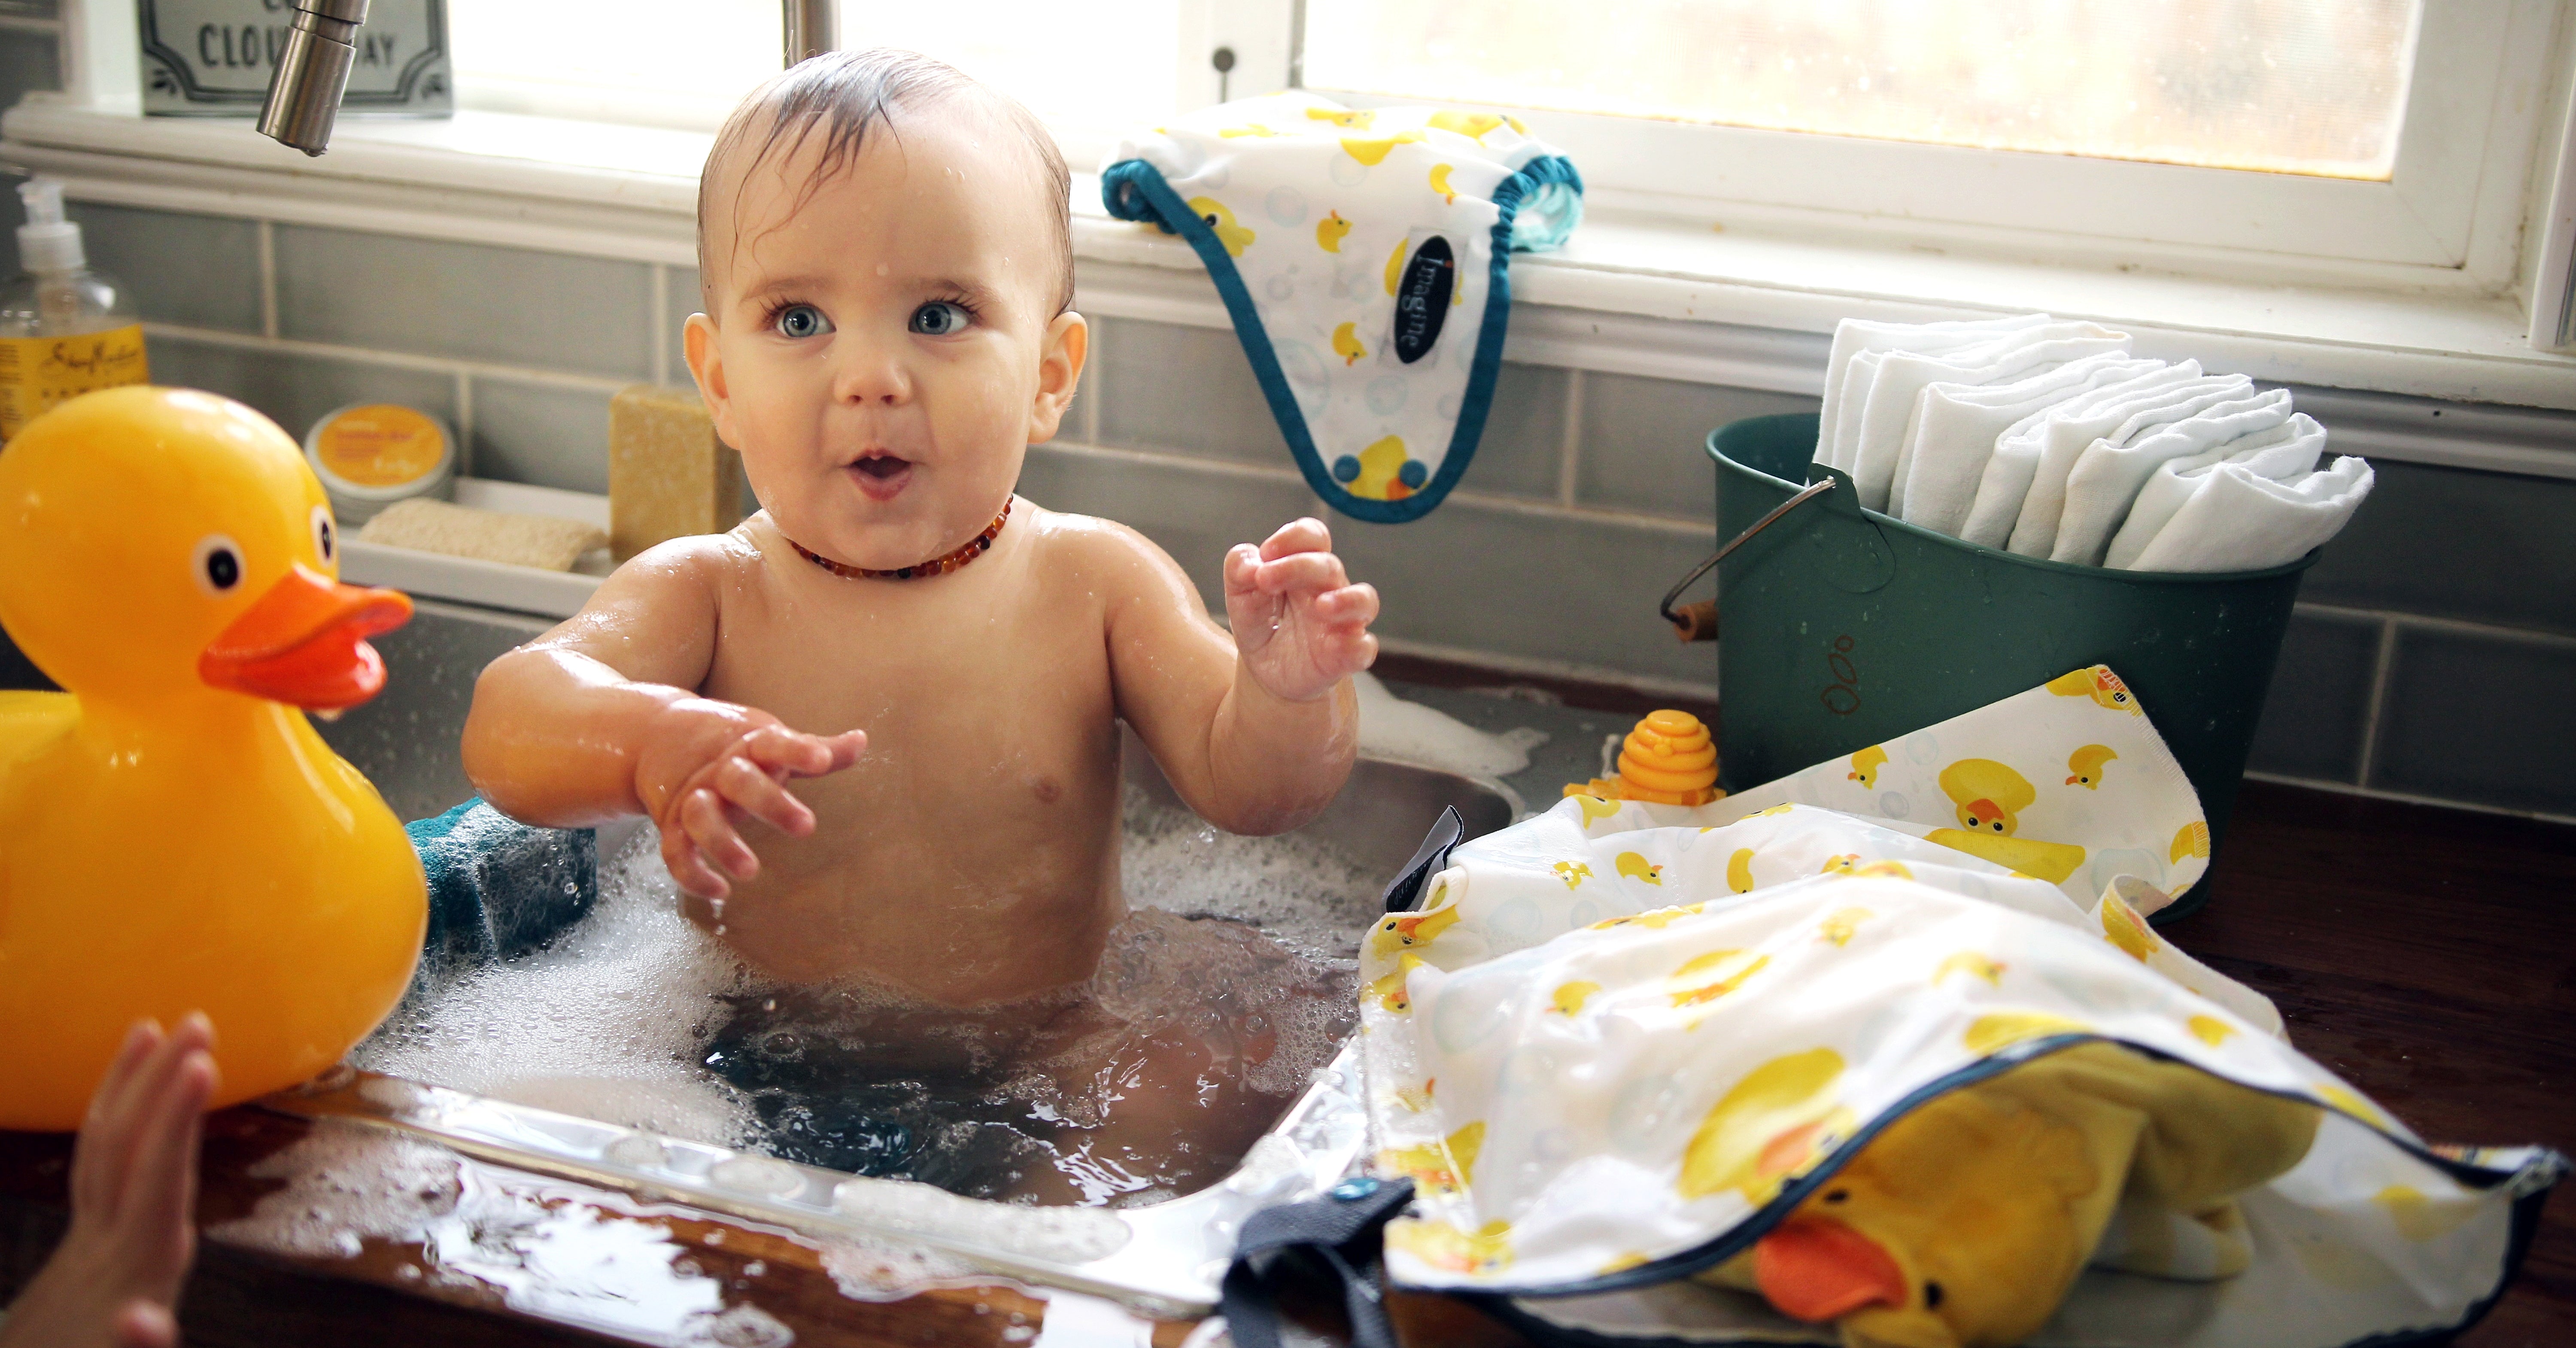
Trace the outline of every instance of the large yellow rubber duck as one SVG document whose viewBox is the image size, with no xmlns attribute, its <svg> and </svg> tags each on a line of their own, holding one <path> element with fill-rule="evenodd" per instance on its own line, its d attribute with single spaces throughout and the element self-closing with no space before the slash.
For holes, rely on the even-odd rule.
<svg viewBox="0 0 2576 1348">
<path fill-rule="evenodd" d="M 337 584 L 338 538 L 324 494 L 291 438 L 256 411 L 210 394 L 137 386 L 85 394 L 32 421 L 0 454 L 0 626 L 67 693 L 0 692 L 0 1027 L 0 1129 L 73 1129 L 131 1021 L 204 1010 L 216 1029 L 220 1106 L 291 1085 L 322 1071 L 381 1020 L 406 989 L 427 919 L 424 877 L 404 831 L 368 781 L 323 744 L 298 708 L 344 709 L 381 689 L 385 666 L 365 640 L 409 617 L 403 594 Z"/>
<path fill-rule="evenodd" d="M 1782 1313 L 1809 1322 L 1835 1321 L 1845 1343 L 1934 1348 L 1999 1348 L 2022 1341 L 2046 1323 L 2089 1260 L 2136 1273 L 2202 1279 L 2230 1277 L 2246 1268 L 2251 1251 L 2233 1197 L 2293 1168 L 2312 1145 L 2319 1109 L 2233 1085 L 2192 1067 L 2097 1043 L 2069 1049 L 1940 1097 L 1893 1122 L 1746 1255 L 1701 1276 L 1710 1281 L 1759 1291 Z M 2117 1255 L 2097 1251 L 2116 1212 L 2127 1226 L 2189 1233 L 2201 1256 L 2188 1268 L 2169 1261 L 2172 1241 L 2132 1240 Z"/>
</svg>

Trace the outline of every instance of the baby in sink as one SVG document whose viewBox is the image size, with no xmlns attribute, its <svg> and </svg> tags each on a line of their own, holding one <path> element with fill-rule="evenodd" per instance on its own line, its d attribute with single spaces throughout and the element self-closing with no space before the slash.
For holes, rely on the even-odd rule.
<svg viewBox="0 0 2576 1348">
<path fill-rule="evenodd" d="M 1095 1014 L 1057 991 L 1086 984 L 1121 919 L 1119 719 L 1133 725 L 1186 802 L 1212 823 L 1245 834 L 1296 828 L 1335 796 L 1355 760 L 1356 704 L 1350 676 L 1374 660 L 1375 592 L 1349 582 L 1322 523 L 1306 518 L 1226 554 L 1222 579 L 1233 636 L 1211 622 L 1183 571 L 1150 541 L 1115 523 L 1047 511 L 1013 495 L 1027 446 L 1055 435 L 1082 373 L 1089 333 L 1072 302 L 1067 169 L 1026 111 L 945 66 L 907 53 L 867 52 L 809 60 L 752 95 L 719 135 L 702 175 L 698 232 L 706 312 L 687 321 L 685 353 L 703 395 L 765 509 L 728 534 L 671 541 L 620 567 L 578 616 L 490 666 L 478 682 L 463 751 L 476 788 L 513 817 L 559 827 L 649 815 L 688 914 L 756 968 L 784 982 L 879 988 L 916 1024 L 926 1008 L 1047 1004 L 976 1035 L 985 1054 L 1064 1039 L 1063 1017 Z M 1124 1134 L 1174 1136 L 1224 1087 L 1222 1054 L 1177 1039 L 1137 1048 L 1141 1061 L 1062 1066 L 1127 1081 Z"/>
</svg>

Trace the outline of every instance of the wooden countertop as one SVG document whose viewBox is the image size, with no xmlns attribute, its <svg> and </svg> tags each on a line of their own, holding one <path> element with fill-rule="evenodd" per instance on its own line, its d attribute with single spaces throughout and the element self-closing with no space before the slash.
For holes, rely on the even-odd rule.
<svg viewBox="0 0 2576 1348">
<path fill-rule="evenodd" d="M 2179 945 L 2277 1000 L 2298 1044 L 2437 1142 L 2550 1145 L 2576 1156 L 2576 828 L 2362 799 L 2256 783 L 2245 788 L 2207 908 L 2164 929 Z M 1046 1306 L 1008 1287 L 941 1288 L 886 1302 L 847 1298 L 805 1237 L 480 1165 L 472 1181 L 486 1200 L 447 1241 L 372 1242 L 351 1260 L 287 1260 L 208 1240 L 180 1315 L 190 1344 L 268 1347 L 297 1343 L 545 1344 L 640 1341 L 615 1313 L 582 1306 L 576 1280 L 629 1277 L 728 1306 L 753 1305 L 805 1346 L 1031 1342 Z M 2486 1320 L 2457 1340 L 2468 1348 L 2551 1348 L 2576 1342 L 2576 1202 L 2562 1195 L 2549 1206 L 2520 1277 Z M 0 1132 L 0 1298 L 13 1294 L 39 1263 L 61 1225 L 67 1139 Z M 272 1184 L 247 1177 L 248 1165 L 301 1137 L 304 1124 L 246 1107 L 210 1121 L 202 1224 L 242 1215 Z M 1475 1311 L 1434 1298 L 1400 1297 L 1397 1316 L 1413 1346 L 1517 1342 Z M 604 1225 L 625 1231 L 617 1260 L 547 1268 Z M 1150 1327 L 1156 1348 L 1176 1348 L 1190 1326 L 1168 1321 Z"/>
</svg>

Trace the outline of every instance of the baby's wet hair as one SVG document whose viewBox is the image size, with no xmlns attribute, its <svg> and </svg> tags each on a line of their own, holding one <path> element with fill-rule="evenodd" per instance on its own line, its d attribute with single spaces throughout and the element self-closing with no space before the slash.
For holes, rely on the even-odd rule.
<svg viewBox="0 0 2576 1348">
<path fill-rule="evenodd" d="M 701 175 L 696 217 L 701 275 L 711 287 L 719 272 L 708 252 L 708 215 L 727 172 L 738 184 L 774 158 L 792 159 L 818 131 L 823 137 L 817 170 L 800 188 L 792 209 L 801 209 L 831 177 L 848 169 L 874 131 L 901 139 L 895 116 L 961 97 L 981 99 L 1024 138 L 1045 191 L 1059 276 L 1051 317 L 1072 307 L 1074 280 L 1069 218 L 1070 172 L 1051 136 L 1024 106 L 943 62 L 895 47 L 816 55 L 770 79 L 744 99 L 719 130 Z M 727 166 L 746 149 L 751 157 L 736 171 Z M 739 215 L 743 196 L 736 190 L 730 207 Z M 740 220 L 725 236 L 738 244 Z"/>
</svg>

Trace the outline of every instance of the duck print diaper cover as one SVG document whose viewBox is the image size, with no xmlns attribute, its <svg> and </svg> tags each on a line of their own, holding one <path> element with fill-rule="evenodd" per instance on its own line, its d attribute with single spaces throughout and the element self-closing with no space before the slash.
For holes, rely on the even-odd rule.
<svg viewBox="0 0 2576 1348">
<path fill-rule="evenodd" d="M 1205 108 L 1120 144 L 1102 175 L 1104 204 L 1117 218 L 1153 223 L 1188 240 L 1207 266 L 1279 426 L 1311 488 L 1334 508 L 1357 519 L 1388 524 L 1416 519 L 1436 506 L 1465 471 L 1483 431 L 1500 363 L 1510 304 L 1509 255 L 1558 246 L 1581 217 L 1581 181 L 1571 163 L 1507 114 L 1431 107 L 1351 109 L 1298 90 Z"/>
</svg>

